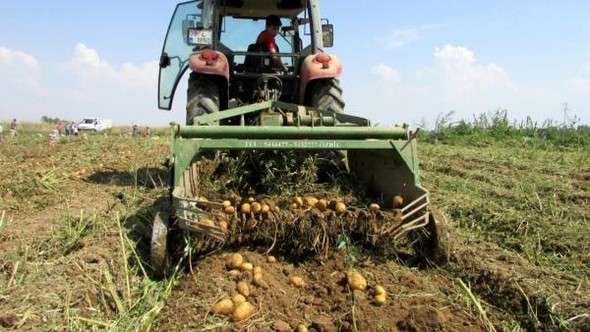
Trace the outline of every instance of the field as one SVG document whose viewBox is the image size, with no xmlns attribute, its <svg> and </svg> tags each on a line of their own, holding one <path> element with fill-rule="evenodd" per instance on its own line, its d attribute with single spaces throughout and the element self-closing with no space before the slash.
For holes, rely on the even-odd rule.
<svg viewBox="0 0 590 332">
<path fill-rule="evenodd" d="M 331 254 L 327 259 L 300 259 L 256 247 L 230 248 L 199 258 L 164 281 L 152 278 L 144 235 L 149 233 L 151 216 L 167 193 L 166 170 L 162 165 L 168 154 L 166 131 L 154 138 L 128 138 L 117 129 L 107 136 L 95 135 L 65 139 L 50 147 L 45 128 L 40 125 L 25 125 L 17 140 L 0 146 L 0 330 L 46 331 L 81 330 L 143 331 L 148 330 L 239 330 L 262 331 L 280 328 L 279 320 L 292 328 L 300 324 L 322 331 L 590 331 L 590 151 L 587 145 L 554 146 L 517 136 L 505 141 L 469 134 L 471 139 L 425 137 L 420 146 L 423 185 L 430 190 L 435 205 L 448 216 L 453 228 L 450 263 L 437 267 L 420 265 L 401 259 L 382 259 L 351 245 Z M 263 268 L 268 287 L 252 288 L 256 314 L 246 322 L 236 323 L 211 313 L 211 306 L 225 296 L 231 296 L 236 285 L 225 269 L 225 254 L 239 252 L 250 262 Z M 343 284 L 344 272 L 351 266 L 362 272 L 371 286 L 379 282 L 388 292 L 387 304 L 375 307 L 369 294 L 351 291 Z M 306 279 L 306 287 L 296 288 L 288 284 L 289 275 L 298 275 Z M 278 257 L 277 263 L 267 263 L 268 253 Z"/>
</svg>

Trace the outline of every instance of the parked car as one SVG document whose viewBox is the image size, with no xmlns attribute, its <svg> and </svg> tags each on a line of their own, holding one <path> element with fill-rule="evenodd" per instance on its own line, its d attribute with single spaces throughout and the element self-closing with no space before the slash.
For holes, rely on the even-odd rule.
<svg viewBox="0 0 590 332">
<path fill-rule="evenodd" d="M 101 132 L 108 129 L 112 128 L 112 120 L 109 120 L 97 118 L 84 118 L 78 125 L 78 130 L 80 131 Z"/>
</svg>

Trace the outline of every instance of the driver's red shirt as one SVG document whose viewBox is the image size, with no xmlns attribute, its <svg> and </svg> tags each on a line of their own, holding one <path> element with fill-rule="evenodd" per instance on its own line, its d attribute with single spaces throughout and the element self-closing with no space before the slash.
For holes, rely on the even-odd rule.
<svg viewBox="0 0 590 332">
<path fill-rule="evenodd" d="M 260 33 L 257 39 L 256 44 L 265 45 L 270 53 L 277 53 L 277 49 L 278 49 L 277 45 L 275 41 L 275 37 L 272 33 L 265 30 Z"/>
</svg>

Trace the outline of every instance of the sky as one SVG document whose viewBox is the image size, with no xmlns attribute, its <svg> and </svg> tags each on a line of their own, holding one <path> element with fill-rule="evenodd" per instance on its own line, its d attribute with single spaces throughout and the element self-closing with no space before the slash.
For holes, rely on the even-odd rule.
<svg viewBox="0 0 590 332">
<path fill-rule="evenodd" d="M 471 118 L 475 114 L 506 108 L 511 119 L 523 119 L 528 116 L 539 122 L 549 119 L 563 121 L 566 102 L 569 117 L 577 116 L 583 123 L 590 124 L 590 1 L 499 0 L 491 1 L 378 1 L 322 0 L 322 15 L 335 24 L 335 46 L 327 51 L 340 57 L 344 64 L 343 83 L 348 113 L 370 118 L 375 123 L 386 125 L 403 123 L 432 125 L 438 116 L 453 111 L 455 120 Z M 167 0 L 33 1 L 0 0 L 0 119 L 39 120 L 43 115 L 73 120 L 94 116 L 112 119 L 117 124 L 165 125 L 172 121 L 183 122 L 186 83 L 179 86 L 172 112 L 157 109 L 157 63 L 168 24 L 176 2 Z"/>
</svg>

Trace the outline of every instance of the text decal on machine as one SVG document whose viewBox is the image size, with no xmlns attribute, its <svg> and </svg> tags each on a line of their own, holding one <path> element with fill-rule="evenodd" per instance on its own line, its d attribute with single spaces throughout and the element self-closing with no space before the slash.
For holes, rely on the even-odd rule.
<svg viewBox="0 0 590 332">
<path fill-rule="evenodd" d="M 302 140 L 304 141 L 245 141 L 245 147 L 253 149 L 274 149 L 305 148 L 309 149 L 313 148 L 324 149 L 336 149 L 341 148 L 340 144 L 335 141 L 308 141 Z"/>
</svg>

